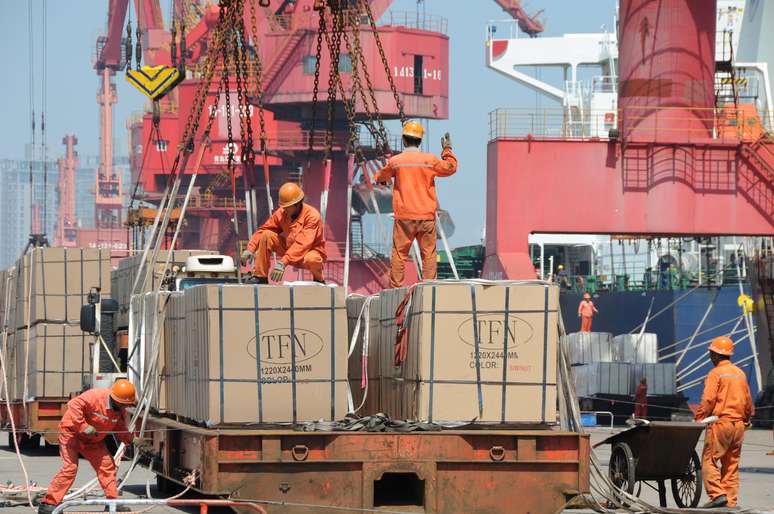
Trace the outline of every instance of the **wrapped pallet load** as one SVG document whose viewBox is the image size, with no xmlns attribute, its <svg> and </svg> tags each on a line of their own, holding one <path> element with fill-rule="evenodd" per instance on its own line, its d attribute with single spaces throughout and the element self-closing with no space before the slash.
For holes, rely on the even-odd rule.
<svg viewBox="0 0 774 514">
<path fill-rule="evenodd" d="M 280 424 L 341 419 L 347 412 L 347 322 L 343 289 L 318 285 L 273 286 L 225 285 L 201 285 L 185 290 L 183 297 L 185 308 L 184 332 L 179 330 L 173 340 L 176 347 L 184 346 L 185 361 L 184 396 L 170 398 L 169 410 L 207 426 L 234 424 Z"/>
<path fill-rule="evenodd" d="M 627 396 L 632 394 L 631 383 L 631 365 L 627 363 L 609 362 L 596 362 L 572 367 L 577 395 L 582 399 L 600 395 Z"/>
<path fill-rule="evenodd" d="M 182 297 L 183 293 L 177 292 L 160 291 L 140 294 L 132 296 L 130 310 L 132 321 L 129 327 L 129 353 L 132 357 L 129 368 L 132 380 L 138 388 L 137 394 L 143 396 L 145 388 L 152 388 L 150 403 L 151 408 L 158 412 L 165 412 L 167 408 L 167 389 L 169 381 L 167 362 L 167 330 L 166 325 L 169 306 L 173 299 Z"/>
<path fill-rule="evenodd" d="M 382 327 L 387 340 L 396 333 L 394 361 L 383 363 L 385 412 L 395 418 L 450 424 L 471 422 L 497 424 L 552 424 L 556 423 L 558 320 L 558 287 L 540 282 L 472 282 L 426 282 L 415 286 L 408 296 L 400 290 L 386 290 L 379 294 L 385 311 L 395 313 L 392 305 L 400 305 L 396 331 L 388 320 Z"/>
<path fill-rule="evenodd" d="M 14 290 L 15 296 L 14 326 L 18 329 L 32 326 L 38 323 L 68 323 L 76 325 L 79 323 L 81 306 L 87 303 L 87 298 L 91 288 L 99 288 L 105 297 L 110 297 L 110 251 L 99 249 L 46 247 L 31 249 L 17 261 Z"/>
<path fill-rule="evenodd" d="M 5 386 L 2 380 L 2 370 L 0 370 L 0 400 L 9 400 L 13 401 L 18 399 L 16 389 L 16 363 L 14 339 L 14 334 L 0 333 L 0 352 L 3 358 L 5 373 Z"/>
<path fill-rule="evenodd" d="M 642 377 L 647 379 L 648 396 L 670 396 L 676 394 L 676 365 L 673 363 L 647 363 L 645 364 L 636 364 L 632 365 L 631 369 L 630 388 L 634 392 Z"/>
<path fill-rule="evenodd" d="M 132 294 L 138 294 L 156 291 L 164 280 L 164 269 L 167 258 L 170 258 L 170 267 L 175 266 L 182 267 L 190 256 L 214 254 L 216 252 L 201 250 L 172 250 L 170 255 L 170 250 L 160 250 L 158 255 L 156 263 L 152 271 L 147 265 L 153 255 L 149 253 L 142 268 L 145 278 L 144 286 L 138 291 L 132 291 L 143 261 L 143 254 L 138 254 L 122 259 L 119 263 L 118 268 L 112 271 L 110 279 L 112 286 L 112 298 L 118 302 L 120 307 L 117 316 L 117 327 L 126 328 L 129 324 L 129 308 Z"/>
<path fill-rule="evenodd" d="M 576 332 L 562 337 L 562 344 L 569 349 L 570 365 L 578 365 L 596 362 L 610 362 L 614 361 L 612 339 L 612 334 L 605 332 Z"/>
<path fill-rule="evenodd" d="M 16 362 L 16 396 L 27 401 L 39 398 L 68 398 L 71 393 L 78 393 L 88 386 L 91 370 L 91 345 L 93 337 L 81 331 L 79 327 L 65 324 L 47 323 L 38 323 L 30 329 L 20 329 L 15 332 L 13 339 Z"/>
<path fill-rule="evenodd" d="M 615 361 L 635 364 L 640 363 L 658 363 L 658 357 L 657 335 L 653 333 L 644 333 L 640 334 L 624 334 L 613 337 L 613 349 Z"/>
</svg>

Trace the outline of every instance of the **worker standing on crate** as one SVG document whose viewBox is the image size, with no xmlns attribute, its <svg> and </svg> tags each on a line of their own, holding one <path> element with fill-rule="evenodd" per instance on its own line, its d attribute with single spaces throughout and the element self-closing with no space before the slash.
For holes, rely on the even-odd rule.
<svg viewBox="0 0 774 514">
<path fill-rule="evenodd" d="M 593 316 L 599 312 L 591 299 L 591 295 L 588 293 L 584 293 L 583 298 L 579 304 L 578 311 L 578 315 L 581 319 L 581 332 L 591 332 Z"/>
<path fill-rule="evenodd" d="M 135 405 L 136 401 L 135 387 L 128 380 L 119 379 L 109 388 L 97 388 L 91 389 L 74 398 L 68 402 L 66 411 L 59 425 L 59 449 L 64 465 L 52 480 L 45 496 L 38 508 L 38 514 L 49 514 L 60 504 L 72 485 L 77 475 L 79 456 L 83 456 L 91 465 L 97 473 L 97 477 L 107 499 L 114 499 L 118 497 L 116 482 L 116 465 L 104 441 L 107 434 L 112 433 L 123 443 L 141 446 L 145 444 L 144 440 L 136 437 L 128 430 L 125 418 L 127 407 Z M 118 507 L 118 510 L 125 511 L 130 509 Z"/>
<path fill-rule="evenodd" d="M 279 207 L 270 217 L 252 236 L 241 256 L 242 265 L 247 265 L 249 259 L 254 257 L 255 262 L 253 271 L 254 283 L 267 284 L 269 275 L 274 282 L 281 282 L 287 265 L 310 271 L 315 282 L 324 283 L 323 267 L 327 259 L 322 219 L 318 210 L 304 202 L 304 192 L 296 183 L 286 182 L 279 190 Z M 271 269 L 271 258 L 273 252 L 279 259 Z"/>
<path fill-rule="evenodd" d="M 420 151 L 419 147 L 424 135 L 424 129 L 419 122 L 411 120 L 404 123 L 402 139 L 404 151 L 390 158 L 385 167 L 378 172 L 375 179 L 379 184 L 388 185 L 394 181 L 393 198 L 394 223 L 393 230 L 393 245 L 391 259 L 390 286 L 394 288 L 402 286 L 404 278 L 405 263 L 414 239 L 418 243 L 422 261 L 422 274 L 424 279 L 431 280 L 436 278 L 437 258 L 436 214 L 438 207 L 434 178 L 451 176 L 456 172 L 458 161 L 452 150 L 451 138 L 447 132 L 441 139 L 442 151 L 441 160 L 433 154 Z"/>
<path fill-rule="evenodd" d="M 699 421 L 714 415 L 719 419 L 707 427 L 702 458 L 702 472 L 705 488 L 710 500 L 703 508 L 736 507 L 739 484 L 739 462 L 745 429 L 750 423 L 754 412 L 750 390 L 745 373 L 731 362 L 730 358 L 733 354 L 734 343 L 728 336 L 714 338 L 709 347 L 710 358 L 715 367 L 709 373 L 705 381 L 701 402 L 695 414 L 695 419 Z"/>
</svg>

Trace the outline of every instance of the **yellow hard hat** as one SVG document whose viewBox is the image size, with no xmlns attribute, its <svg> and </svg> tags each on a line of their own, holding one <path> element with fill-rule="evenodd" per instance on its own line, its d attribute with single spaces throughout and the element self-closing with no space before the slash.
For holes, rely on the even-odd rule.
<svg viewBox="0 0 774 514">
<path fill-rule="evenodd" d="M 710 351 L 716 353 L 720 355 L 729 356 L 733 355 L 734 344 L 730 337 L 724 336 L 720 336 L 713 339 L 709 348 Z"/>
<path fill-rule="evenodd" d="M 279 204 L 282 209 L 298 203 L 304 199 L 304 194 L 299 185 L 293 182 L 287 182 L 280 187 L 279 192 Z"/>
<path fill-rule="evenodd" d="M 418 122 L 414 120 L 408 120 L 403 126 L 403 136 L 406 136 L 418 139 L 422 139 L 424 135 L 424 129 L 422 125 Z"/>
<path fill-rule="evenodd" d="M 559 266 L 558 264 L 558 269 L 561 270 L 565 269 L 564 268 L 564 266 L 560 264 Z"/>
<path fill-rule="evenodd" d="M 743 309 L 745 313 L 752 313 L 754 310 L 755 304 L 753 300 L 750 296 L 745 294 L 740 294 L 737 301 L 739 306 Z"/>
</svg>

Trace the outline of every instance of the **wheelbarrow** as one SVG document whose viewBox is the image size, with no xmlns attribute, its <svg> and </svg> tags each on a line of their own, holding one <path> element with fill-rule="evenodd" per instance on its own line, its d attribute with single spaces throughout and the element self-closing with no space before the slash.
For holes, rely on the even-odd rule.
<svg viewBox="0 0 774 514">
<path fill-rule="evenodd" d="M 610 437 L 595 445 L 611 444 L 612 448 L 609 464 L 609 478 L 618 489 L 632 495 L 639 496 L 643 484 L 657 491 L 661 507 L 667 507 L 666 492 L 666 481 L 670 481 L 674 501 L 679 508 L 693 508 L 698 505 L 702 492 L 701 462 L 695 448 L 705 425 L 691 422 L 644 422 Z"/>
</svg>

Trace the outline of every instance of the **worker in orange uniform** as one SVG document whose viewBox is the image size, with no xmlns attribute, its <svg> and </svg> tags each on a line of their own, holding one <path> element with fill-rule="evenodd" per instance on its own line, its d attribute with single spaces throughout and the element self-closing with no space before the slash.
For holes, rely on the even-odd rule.
<svg viewBox="0 0 774 514">
<path fill-rule="evenodd" d="M 396 288 L 402 286 L 404 278 L 405 262 L 412 244 L 416 238 L 419 246 L 422 262 L 422 274 L 424 279 L 431 280 L 436 278 L 437 263 L 436 242 L 436 212 L 438 208 L 435 186 L 435 178 L 451 176 L 456 172 L 458 161 L 452 150 L 451 138 L 447 132 L 441 139 L 442 150 L 441 159 L 430 153 L 421 152 L 419 148 L 424 134 L 424 128 L 417 121 L 407 121 L 403 127 L 403 152 L 390 158 L 385 167 L 376 174 L 375 181 L 388 186 L 394 179 L 393 202 L 394 221 L 390 279 L 391 287 Z"/>
<path fill-rule="evenodd" d="M 281 282 L 287 265 L 310 271 L 315 282 L 324 283 L 323 269 L 326 258 L 323 225 L 319 211 L 304 202 L 304 191 L 295 183 L 289 182 L 282 185 L 279 191 L 279 207 L 270 217 L 252 236 L 245 251 L 241 255 L 241 263 L 245 266 L 250 258 L 255 257 L 253 273 L 254 281 L 259 284 L 267 284 L 269 275 L 274 282 Z M 270 272 L 270 261 L 273 251 L 280 258 Z"/>
<path fill-rule="evenodd" d="M 733 352 L 733 342 L 728 336 L 714 338 L 709 347 L 710 358 L 715 367 L 709 373 L 705 381 L 701 402 L 695 413 L 695 420 L 700 421 L 711 416 L 717 416 L 718 420 L 707 427 L 702 458 L 702 472 L 705 488 L 710 500 L 703 508 L 736 507 L 739 484 L 738 468 L 745 428 L 750 423 L 754 410 L 746 374 L 729 360 Z M 720 460 L 720 469 L 716 463 Z"/>
<path fill-rule="evenodd" d="M 599 313 L 593 302 L 589 293 L 584 293 L 583 298 L 579 304 L 578 311 L 578 315 L 581 319 L 581 332 L 591 332 L 592 324 L 592 319 L 595 314 Z"/>
<path fill-rule="evenodd" d="M 38 508 L 38 514 L 49 514 L 60 504 L 72 485 L 77 475 L 79 455 L 87 459 L 96 472 L 98 480 L 108 500 L 118 498 L 116 482 L 116 465 L 104 442 L 106 435 L 111 432 L 123 443 L 144 446 L 146 442 L 127 430 L 125 407 L 136 405 L 136 394 L 134 385 L 127 380 L 121 379 L 115 382 L 111 388 L 95 388 L 87 391 L 69 401 L 67 405 L 67 409 L 59 425 L 59 449 L 64 465 L 52 480 L 45 496 Z M 116 509 L 123 512 L 131 509 L 121 506 Z"/>
<path fill-rule="evenodd" d="M 638 386 L 635 392 L 635 405 L 634 418 L 643 419 L 647 417 L 647 396 L 648 386 L 646 377 L 642 377 Z"/>
</svg>

